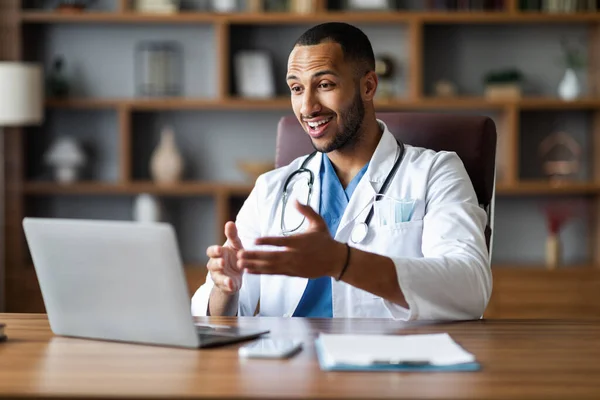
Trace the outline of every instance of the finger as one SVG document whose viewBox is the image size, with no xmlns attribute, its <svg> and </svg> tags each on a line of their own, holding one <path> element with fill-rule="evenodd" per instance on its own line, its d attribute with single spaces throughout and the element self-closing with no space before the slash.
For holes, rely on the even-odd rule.
<svg viewBox="0 0 600 400">
<path fill-rule="evenodd" d="M 309 222 L 309 228 L 317 230 L 328 229 L 326 224 L 322 217 L 317 213 L 313 209 L 313 208 L 308 205 L 304 205 L 297 200 L 296 199 L 295 205 L 297 209 Z"/>
<path fill-rule="evenodd" d="M 234 291 L 235 288 L 234 287 L 233 279 L 229 278 L 231 277 L 226 277 L 224 280 L 224 284 L 227 289 L 231 291 Z"/>
<path fill-rule="evenodd" d="M 217 245 L 208 247 L 206 254 L 208 257 L 213 258 L 219 258 L 223 256 L 222 247 L 220 246 Z"/>
<path fill-rule="evenodd" d="M 281 260 L 283 257 L 284 253 L 279 251 L 253 251 L 243 250 L 238 253 L 238 259 L 247 260 L 259 260 L 270 261 L 275 262 Z"/>
<path fill-rule="evenodd" d="M 234 222 L 229 221 L 225 225 L 225 234 L 231 247 L 232 247 L 237 250 L 242 249 L 243 249 L 243 246 L 238 234 L 237 228 Z"/>
<path fill-rule="evenodd" d="M 212 260 L 211 258 L 207 264 L 207 269 L 212 272 L 223 272 L 223 259 L 221 258 L 213 258 Z"/>
<path fill-rule="evenodd" d="M 238 260 L 238 267 L 242 269 L 249 269 L 253 270 L 258 271 L 259 274 L 266 273 L 271 273 L 275 270 L 274 263 L 269 261 L 259 260 Z"/>
<path fill-rule="evenodd" d="M 297 241 L 297 236 L 289 236 L 287 237 L 262 237 L 255 240 L 255 245 L 267 245 L 283 247 L 293 247 Z"/>
<path fill-rule="evenodd" d="M 244 271 L 246 274 L 261 275 L 285 275 L 290 276 L 290 274 L 284 271 L 280 271 L 275 269 L 269 269 L 262 267 L 248 267 L 250 268 L 245 268 Z"/>
</svg>

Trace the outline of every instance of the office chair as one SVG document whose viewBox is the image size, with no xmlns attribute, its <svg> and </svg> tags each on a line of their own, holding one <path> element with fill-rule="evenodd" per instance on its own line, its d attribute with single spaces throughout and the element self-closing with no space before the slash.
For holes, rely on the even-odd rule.
<svg viewBox="0 0 600 400">
<path fill-rule="evenodd" d="M 398 140 L 410 145 L 432 149 L 436 151 L 446 150 L 456 152 L 462 161 L 473 185 L 480 205 L 485 209 L 488 219 L 485 231 L 486 242 L 491 263 L 494 225 L 496 144 L 497 140 L 496 126 L 492 119 L 486 116 L 438 114 L 434 113 L 385 112 L 377 114 L 377 118 L 383 121 Z M 282 117 L 278 124 L 275 167 L 282 167 L 298 157 L 314 151 L 309 138 L 294 115 Z"/>
</svg>

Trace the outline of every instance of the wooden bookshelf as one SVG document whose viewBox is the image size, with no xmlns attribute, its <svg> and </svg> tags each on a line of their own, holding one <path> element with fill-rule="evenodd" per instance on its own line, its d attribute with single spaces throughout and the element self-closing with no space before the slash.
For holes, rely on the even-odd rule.
<svg viewBox="0 0 600 400">
<path fill-rule="evenodd" d="M 554 319 L 558 318 L 567 319 L 597 319 L 600 314 L 600 269 L 598 265 L 570 265 L 551 270 L 541 265 L 492 265 L 492 271 L 494 282 L 494 288 L 487 308 L 484 314 L 484 318 L 500 318 L 523 319 L 547 318 Z"/>
<path fill-rule="evenodd" d="M 248 195 L 252 188 L 252 184 L 236 183 L 210 182 L 186 182 L 170 185 L 160 185 L 149 181 L 141 182 L 133 181 L 126 183 L 116 183 L 84 182 L 65 185 L 52 182 L 29 182 L 24 185 L 23 192 L 28 195 L 117 195 L 131 195 L 143 193 L 153 194 L 163 196 L 212 196 L 222 193 L 236 195 Z"/>
<path fill-rule="evenodd" d="M 177 97 L 153 99 L 149 98 L 115 99 L 75 98 L 65 100 L 50 99 L 46 101 L 47 108 L 84 109 L 116 109 L 120 107 L 126 107 L 134 111 L 181 110 L 285 110 L 292 112 L 289 97 L 281 97 L 269 99 L 251 99 L 227 96 L 221 99 L 199 98 L 185 98 Z M 518 100 L 490 100 L 483 97 L 470 97 L 458 96 L 450 98 L 440 97 L 426 97 L 421 99 L 401 98 L 379 100 L 375 102 L 377 110 L 431 110 L 442 109 L 465 110 L 501 110 L 507 107 L 515 107 L 522 110 L 600 110 L 600 98 L 583 98 L 570 101 L 565 101 L 558 98 L 552 98 L 524 97 Z"/>
<path fill-rule="evenodd" d="M 81 195 L 85 194 L 104 195 L 138 194 L 145 193 L 167 196 L 182 196 L 217 195 L 221 193 L 236 195 L 248 195 L 252 189 L 253 184 L 214 182 L 185 182 L 172 185 L 163 186 L 150 182 L 134 182 L 120 184 L 116 183 L 86 182 L 67 185 L 63 185 L 52 182 L 26 182 L 22 191 L 28 195 Z M 600 194 L 600 184 L 574 182 L 554 183 L 541 181 L 537 182 L 522 181 L 515 184 L 496 184 L 496 195 L 501 196 L 536 195 L 546 195 L 553 194 L 566 195 L 589 194 Z"/>
<path fill-rule="evenodd" d="M 425 30 L 433 25 L 462 25 L 569 24 L 582 25 L 591 30 L 592 69 L 600 70 L 598 51 L 600 47 L 600 13 L 548 13 L 519 11 L 517 0 L 507 0 L 505 10 L 485 12 L 421 12 L 405 11 L 383 12 L 347 12 L 325 11 L 325 0 L 319 0 L 319 10 L 310 14 L 276 13 L 236 13 L 184 12 L 173 15 L 142 14 L 129 10 L 128 0 L 119 0 L 115 11 L 74 14 L 22 10 L 21 0 L 9 0 L 0 7 L 0 11 L 9 11 L 16 17 L 9 24 L 0 17 L 0 37 L 12 46 L 5 59 L 25 59 L 30 39 L 25 30 L 41 31 L 38 25 L 48 24 L 117 25 L 210 25 L 214 32 L 215 61 L 217 74 L 215 98 L 71 98 L 67 100 L 47 99 L 47 109 L 62 110 L 117 111 L 118 170 L 116 182 L 82 182 L 67 186 L 49 182 L 32 182 L 25 179 L 24 140 L 12 130 L 7 139 L 6 203 L 7 207 L 6 247 L 8 298 L 9 311 L 20 311 L 19 304 L 25 304 L 28 311 L 39 311 L 39 292 L 32 269 L 27 260 L 20 222 L 25 215 L 24 203 L 31 198 L 62 196 L 129 196 L 145 193 L 166 197 L 210 197 L 214 200 L 217 223 L 215 238 L 222 238 L 222 223 L 233 211 L 232 198 L 242 199 L 250 193 L 252 185 L 248 183 L 189 181 L 169 186 L 161 186 L 149 181 L 136 180 L 133 171 L 133 113 L 158 113 L 164 111 L 195 110 L 254 111 L 281 111 L 292 112 L 289 98 L 284 96 L 271 99 L 246 99 L 233 96 L 230 67 L 232 30 L 245 27 L 313 25 L 325 21 L 343 21 L 355 24 L 401 26 L 406 28 L 407 54 L 406 97 L 376 101 L 378 111 L 409 110 L 436 111 L 489 111 L 499 114 L 507 136 L 506 177 L 497 183 L 496 195 L 513 197 L 570 195 L 591 197 L 600 211 L 600 162 L 595 161 L 593 177 L 590 182 L 573 182 L 558 184 L 542 181 L 521 181 L 520 176 L 520 116 L 523 111 L 553 111 L 582 110 L 594 112 L 594 153 L 600 151 L 598 136 L 600 125 L 600 94 L 597 90 L 588 97 L 567 102 L 554 97 L 526 97 L 516 100 L 492 101 L 480 96 L 463 96 L 448 98 L 429 97 L 424 94 Z M 500 283 L 494 288 L 491 315 L 511 315 L 511 310 L 505 306 L 512 292 L 516 305 L 521 297 L 531 300 L 524 289 L 514 290 L 515 284 L 542 281 L 551 287 L 543 297 L 545 301 L 561 288 L 561 279 L 567 279 L 569 288 L 577 288 L 577 283 L 596 278 L 598 272 L 595 264 L 564 270 L 548 271 L 542 266 L 496 265 L 492 268 Z M 191 293 L 204 281 L 206 270 L 200 259 L 194 264 L 187 264 L 185 269 Z M 600 242 L 600 218 L 595 218 L 591 229 L 596 244 Z M 600 250 L 594 249 L 590 262 L 600 262 Z M 541 300 L 533 298 L 533 304 Z"/>
<path fill-rule="evenodd" d="M 408 11 L 378 12 L 322 12 L 306 14 L 282 13 L 226 13 L 222 14 L 206 12 L 183 12 L 173 15 L 161 15 L 132 12 L 86 12 L 79 14 L 64 14 L 49 12 L 38 12 L 29 11 L 21 13 L 21 21 L 26 24 L 79 23 L 149 24 L 147 23 L 170 24 L 216 23 L 260 25 L 269 24 L 312 24 L 334 20 L 351 23 L 376 24 L 384 23 L 391 24 L 416 22 L 423 24 L 441 23 L 446 24 L 503 24 L 526 23 L 595 23 L 600 22 L 600 15 L 593 13 L 567 13 L 555 14 L 528 12 L 501 12 L 497 11 L 483 12 L 412 12 Z"/>
<path fill-rule="evenodd" d="M 496 194 L 500 196 L 539 195 L 575 195 L 600 194 L 600 184 L 593 183 L 571 182 L 536 182 L 521 181 L 514 184 L 505 184 L 499 183 L 496 187 Z"/>
<path fill-rule="evenodd" d="M 520 110 L 574 110 L 581 109 L 579 110 L 593 109 L 597 110 L 600 109 L 600 98 L 581 98 L 571 101 L 567 101 L 557 98 L 528 98 L 526 97 L 514 103 Z"/>
<path fill-rule="evenodd" d="M 182 13 L 175 15 L 164 15 L 148 14 L 128 12 L 84 12 L 79 14 L 30 11 L 21 13 L 21 21 L 24 23 L 34 24 L 41 23 L 47 24 L 60 23 L 75 23 L 80 24 L 84 23 L 121 24 L 136 24 L 159 23 L 182 24 L 213 23 L 223 19 L 217 15 L 206 13 Z"/>
<path fill-rule="evenodd" d="M 55 99 L 50 99 L 46 101 L 47 108 L 84 109 L 115 109 L 119 107 L 126 107 L 133 111 L 181 110 L 261 110 L 290 109 L 290 98 L 259 99 L 242 99 L 229 97 L 221 99 L 168 97 L 170 98 L 165 98 L 100 99 L 88 98 L 73 98 L 65 100 Z"/>
<path fill-rule="evenodd" d="M 600 266 L 592 265 L 572 265 L 550 270 L 543 265 L 516 265 L 498 265 L 491 266 L 495 285 L 488 307 L 483 317 L 487 318 L 559 318 L 580 319 L 597 318 L 600 306 Z M 23 291 L 23 298 L 20 304 L 22 312 L 44 312 L 45 310 L 33 265 L 28 261 L 19 275 L 13 277 L 13 281 L 18 281 Z M 191 298 L 199 286 L 204 283 L 207 275 L 206 263 L 199 262 L 184 265 L 188 294 Z M 561 287 L 560 291 L 556 290 L 557 285 Z"/>
</svg>

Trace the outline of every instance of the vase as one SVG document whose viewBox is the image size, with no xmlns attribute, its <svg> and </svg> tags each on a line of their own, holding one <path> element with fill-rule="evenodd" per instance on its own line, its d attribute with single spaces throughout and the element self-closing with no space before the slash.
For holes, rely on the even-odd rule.
<svg viewBox="0 0 600 400">
<path fill-rule="evenodd" d="M 183 170 L 183 159 L 176 145 L 174 131 L 170 128 L 164 128 L 161 133 L 160 143 L 155 149 L 152 154 L 150 167 L 153 180 L 159 184 L 170 184 L 178 182 L 181 178 Z"/>
<path fill-rule="evenodd" d="M 212 2 L 213 10 L 217 12 L 234 12 L 236 11 L 238 7 L 237 0 L 212 0 Z"/>
<path fill-rule="evenodd" d="M 561 253 L 561 249 L 560 242 L 558 234 L 549 234 L 546 243 L 546 267 L 551 270 L 556 269 L 560 262 Z"/>
<path fill-rule="evenodd" d="M 577 77 L 575 72 L 572 68 L 568 68 L 565 72 L 562 80 L 559 85 L 558 91 L 560 97 L 564 100 L 570 100 L 574 99 L 578 97 L 580 93 L 580 85 Z"/>
<path fill-rule="evenodd" d="M 160 203 L 158 199 L 152 195 L 143 193 L 139 195 L 135 198 L 133 209 L 133 219 L 138 222 L 149 223 L 156 222 L 160 222 L 162 218 L 162 211 Z"/>
</svg>

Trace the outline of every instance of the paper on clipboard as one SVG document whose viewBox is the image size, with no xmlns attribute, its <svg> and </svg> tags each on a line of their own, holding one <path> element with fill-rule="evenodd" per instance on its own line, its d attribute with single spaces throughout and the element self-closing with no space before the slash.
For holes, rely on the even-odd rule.
<svg viewBox="0 0 600 400">
<path fill-rule="evenodd" d="M 392 366 L 396 365 L 408 368 L 433 367 L 448 367 L 464 365 L 468 365 L 470 370 L 478 368 L 474 355 L 466 351 L 459 345 L 446 333 L 439 334 L 397 335 L 359 335 L 337 334 L 321 334 L 317 340 L 320 361 L 324 369 L 332 369 L 336 366 L 365 367 L 384 365 Z"/>
</svg>

